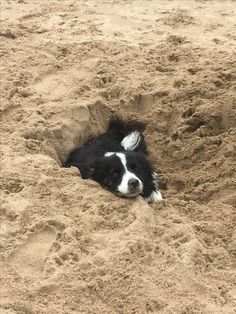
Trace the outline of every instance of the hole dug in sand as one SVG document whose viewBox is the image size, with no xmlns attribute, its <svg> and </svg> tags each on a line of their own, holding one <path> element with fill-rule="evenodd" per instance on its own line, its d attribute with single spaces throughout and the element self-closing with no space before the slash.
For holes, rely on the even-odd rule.
<svg viewBox="0 0 236 314">
<path fill-rule="evenodd" d="M 65 106 L 53 103 L 45 103 L 40 106 L 39 113 L 45 122 L 44 124 L 38 125 L 25 130 L 23 135 L 26 141 L 26 146 L 30 152 L 37 153 L 45 153 L 57 161 L 60 165 L 64 164 L 67 157 L 70 152 L 77 147 L 81 146 L 90 138 L 103 132 L 106 128 L 106 124 L 108 123 L 111 112 L 109 108 L 105 106 L 100 100 L 88 103 L 78 102 Z"/>
<path fill-rule="evenodd" d="M 26 145 L 30 152 L 45 153 L 55 160 L 60 166 L 64 164 L 67 157 L 72 150 L 83 145 L 88 139 L 92 138 L 105 131 L 111 115 L 116 111 L 128 119 L 134 118 L 147 123 L 145 134 L 149 156 L 160 178 L 160 187 L 166 199 L 177 194 L 180 198 L 202 202 L 207 202 L 211 200 L 211 196 L 222 189 L 232 191 L 232 185 L 227 174 L 233 174 L 233 165 L 230 161 L 234 154 L 233 141 L 228 140 L 233 136 L 234 106 L 231 98 L 226 102 L 206 99 L 200 94 L 189 99 L 188 92 L 182 90 L 173 92 L 167 85 L 167 88 L 143 93 L 134 93 L 114 109 L 113 103 L 108 106 L 101 100 L 86 102 L 72 102 L 68 104 L 54 102 L 41 104 L 38 109 L 46 122 L 46 126 L 33 127 L 25 131 L 24 137 L 26 141 Z M 216 178 L 221 176 L 226 178 L 216 182 Z"/>
<path fill-rule="evenodd" d="M 54 133 L 60 147 L 59 156 L 60 161 L 61 161 L 63 165 L 65 161 L 71 151 L 76 148 L 81 146 L 89 139 L 105 131 L 111 112 L 103 103 L 99 101 L 95 101 L 94 103 L 83 105 L 74 106 L 65 114 L 65 118 L 63 119 L 63 123 L 59 123 L 54 129 Z"/>
<path fill-rule="evenodd" d="M 139 97 L 135 97 L 134 103 L 127 103 L 130 109 L 126 111 L 122 110 L 115 112 L 109 109 L 99 101 L 94 104 L 87 107 L 85 106 L 77 109 L 78 111 L 82 109 L 85 113 L 87 121 L 79 128 L 74 121 L 75 114 L 70 118 L 70 122 L 68 123 L 69 119 L 67 119 L 66 129 L 65 127 L 65 123 L 62 127 L 60 124 L 58 130 L 56 130 L 56 134 L 60 139 L 64 139 L 64 143 L 62 143 L 63 151 L 60 160 L 62 161 L 62 165 L 64 165 L 65 157 L 67 158 L 70 152 L 77 148 L 81 147 L 85 143 L 90 139 L 97 137 L 100 134 L 105 132 L 111 116 L 114 115 L 122 116 L 127 122 L 132 119 L 136 119 L 139 121 L 143 121 L 143 118 L 133 112 L 143 113 L 145 111 L 150 112 L 156 104 L 156 99 L 159 95 L 158 93 L 155 95 L 139 95 Z M 162 96 L 168 95 L 166 93 L 162 93 Z M 75 171 L 69 167 L 71 172 Z M 130 111 L 132 113 L 126 113 Z"/>
</svg>

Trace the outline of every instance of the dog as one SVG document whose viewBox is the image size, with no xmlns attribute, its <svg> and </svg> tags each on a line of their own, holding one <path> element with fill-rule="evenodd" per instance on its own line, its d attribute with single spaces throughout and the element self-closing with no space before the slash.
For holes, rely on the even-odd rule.
<svg viewBox="0 0 236 314">
<path fill-rule="evenodd" d="M 99 183 L 102 187 L 119 196 L 129 198 L 133 198 L 140 195 L 149 203 L 153 203 L 163 199 L 158 186 L 157 176 L 150 162 L 147 157 L 147 151 L 143 133 L 145 129 L 146 125 L 141 122 L 133 120 L 129 121 L 125 121 L 121 118 L 116 116 L 111 118 L 106 132 L 93 139 L 88 141 L 83 147 L 78 148 L 71 152 L 65 164 L 65 167 L 75 166 L 79 169 L 83 179 L 92 179 Z"/>
</svg>

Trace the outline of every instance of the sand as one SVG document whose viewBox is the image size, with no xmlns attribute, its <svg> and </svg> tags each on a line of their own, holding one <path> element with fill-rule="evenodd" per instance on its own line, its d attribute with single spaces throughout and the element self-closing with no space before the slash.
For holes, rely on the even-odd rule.
<svg viewBox="0 0 236 314">
<path fill-rule="evenodd" d="M 0 229 L 0 314 L 7 314 L 134 314 L 157 313 L 185 314 L 198 313 L 236 313 L 236 89 L 236 60 L 235 56 L 236 22 L 236 1 L 175 0 L 171 1 L 147 0 L 48 1 L 44 0 L 3 0 L 1 4 L 1 190 Z M 159 174 L 164 201 L 149 206 L 141 197 L 134 200 L 121 199 L 104 190 L 96 182 L 82 180 L 76 168 L 65 169 L 61 166 L 70 151 L 106 129 L 109 117 L 114 113 L 147 122 L 146 139 L 151 160 Z"/>
</svg>

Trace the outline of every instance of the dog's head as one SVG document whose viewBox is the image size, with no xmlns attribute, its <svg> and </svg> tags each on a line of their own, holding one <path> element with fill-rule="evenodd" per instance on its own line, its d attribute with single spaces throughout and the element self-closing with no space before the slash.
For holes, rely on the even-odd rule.
<svg viewBox="0 0 236 314">
<path fill-rule="evenodd" d="M 132 152 L 121 152 L 117 153 L 113 152 L 110 152 L 99 158 L 90 166 L 89 177 L 102 185 L 105 188 L 114 193 L 124 197 L 134 197 L 138 195 L 143 193 L 145 178 L 147 175 L 147 169 L 150 173 L 149 164 L 146 158 L 142 153 Z"/>
</svg>

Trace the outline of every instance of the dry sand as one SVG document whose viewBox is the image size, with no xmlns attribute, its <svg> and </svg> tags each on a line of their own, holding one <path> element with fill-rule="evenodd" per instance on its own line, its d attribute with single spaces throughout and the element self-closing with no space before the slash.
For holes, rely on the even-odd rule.
<svg viewBox="0 0 236 314">
<path fill-rule="evenodd" d="M 176 0 L 172 1 L 146 0 L 49 1 L 45 0 L 3 0 L 1 6 L 1 169 L 1 189 L 2 203 L 0 213 L 0 314 L 80 314 L 211 313 L 236 313 L 236 174 L 236 117 L 235 78 L 236 1 Z M 134 200 L 121 199 L 103 190 L 94 182 L 81 180 L 77 168 L 65 169 L 61 166 L 69 152 L 89 138 L 104 131 L 112 111 L 148 122 L 146 137 L 151 159 L 160 174 L 161 186 L 165 201 L 150 206 L 141 198 Z"/>
</svg>

